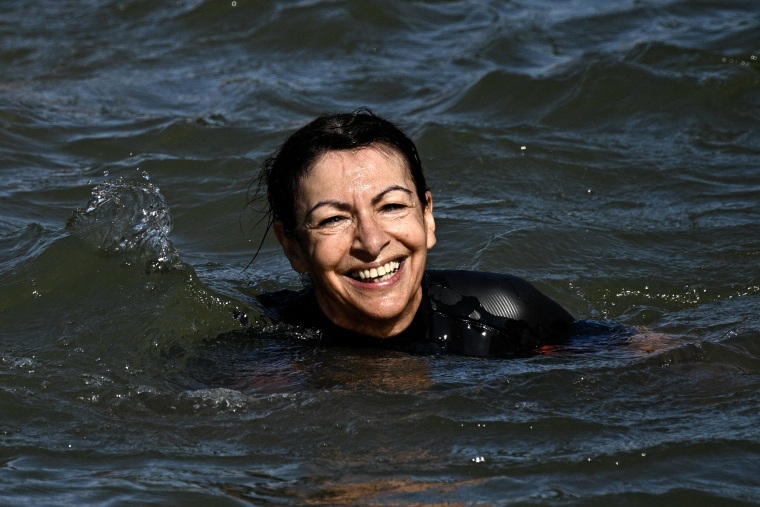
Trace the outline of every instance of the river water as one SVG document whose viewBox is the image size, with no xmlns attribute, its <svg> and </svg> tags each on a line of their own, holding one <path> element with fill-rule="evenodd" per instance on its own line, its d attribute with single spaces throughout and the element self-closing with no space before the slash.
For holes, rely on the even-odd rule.
<svg viewBox="0 0 760 507">
<path fill-rule="evenodd" d="M 755 0 L 371 1 L 202 1 L 92 0 L 41 2 L 6 0 L 0 4 L 0 503 L 11 505 L 760 505 L 760 10 Z M 246 202 L 258 165 L 289 133 L 321 112 L 350 110 L 363 105 L 399 124 L 417 141 L 435 201 L 438 242 L 430 257 L 430 267 L 501 271 L 526 278 L 581 319 L 637 330 L 633 336 L 605 333 L 579 338 L 549 354 L 504 360 L 315 347 L 274 328 L 246 340 L 235 334 L 244 318 L 263 326 L 251 301 L 261 292 L 300 284 L 270 236 L 249 266 L 262 232 Z"/>
</svg>

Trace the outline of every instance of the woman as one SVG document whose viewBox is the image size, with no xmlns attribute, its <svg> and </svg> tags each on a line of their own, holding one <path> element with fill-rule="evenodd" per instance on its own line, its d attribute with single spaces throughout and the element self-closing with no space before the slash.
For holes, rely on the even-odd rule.
<svg viewBox="0 0 760 507">
<path fill-rule="evenodd" d="M 426 271 L 427 251 L 436 244 L 432 196 L 426 185 L 415 144 L 394 125 L 364 109 L 352 113 L 321 116 L 293 134 L 263 165 L 259 183 L 266 188 L 270 224 L 293 269 L 307 278 L 309 287 L 296 293 L 285 291 L 260 297 L 273 319 L 316 331 L 326 343 L 425 351 L 440 350 L 482 356 L 509 356 L 529 354 L 540 346 L 566 340 L 573 320 L 564 309 L 523 280 L 505 275 L 459 271 Z"/>
</svg>

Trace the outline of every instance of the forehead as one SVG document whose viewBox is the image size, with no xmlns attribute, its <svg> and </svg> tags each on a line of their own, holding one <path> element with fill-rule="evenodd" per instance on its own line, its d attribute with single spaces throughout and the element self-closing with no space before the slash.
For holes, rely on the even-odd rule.
<svg viewBox="0 0 760 507">
<path fill-rule="evenodd" d="M 330 188 L 347 190 L 358 184 L 375 186 L 389 183 L 400 184 L 403 180 L 411 190 L 415 190 L 415 185 L 406 159 L 395 149 L 385 146 L 373 146 L 352 150 L 335 150 L 324 153 L 314 162 L 301 180 L 299 186 L 299 194 L 308 193 L 312 191 Z"/>
</svg>

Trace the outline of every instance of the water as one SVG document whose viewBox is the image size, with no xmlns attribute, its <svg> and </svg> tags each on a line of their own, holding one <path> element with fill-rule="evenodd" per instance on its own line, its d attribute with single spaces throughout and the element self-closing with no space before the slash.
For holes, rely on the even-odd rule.
<svg viewBox="0 0 760 507">
<path fill-rule="evenodd" d="M 236 505 L 309 504 L 622 505 L 744 505 L 760 503 L 760 261 L 760 12 L 755 1 L 452 1 L 448 2 L 208 1 L 152 2 L 129 0 L 31 3 L 5 0 L 0 9 L 0 504 Z M 435 267 L 502 271 L 527 278 L 578 317 L 637 328 L 636 336 L 581 338 L 552 354 L 514 360 L 414 356 L 388 352 L 316 348 L 272 330 L 246 342 L 234 337 L 243 320 L 260 321 L 250 299 L 261 291 L 299 284 L 271 237 L 248 270 L 261 230 L 245 207 L 250 182 L 260 162 L 293 130 L 323 111 L 348 110 L 365 105 L 400 124 L 418 143 L 434 197 L 439 239 L 429 262 Z M 93 197 L 124 204 L 87 211 Z"/>
</svg>

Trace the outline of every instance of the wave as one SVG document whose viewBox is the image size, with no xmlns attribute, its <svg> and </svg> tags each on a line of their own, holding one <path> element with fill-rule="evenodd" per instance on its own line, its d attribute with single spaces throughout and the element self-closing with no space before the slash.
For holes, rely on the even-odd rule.
<svg viewBox="0 0 760 507">
<path fill-rule="evenodd" d="M 145 261 L 147 272 L 156 269 L 161 271 L 180 266 L 181 262 L 177 250 L 169 238 L 173 225 L 173 220 L 167 203 L 159 188 L 146 180 L 127 180 L 121 178 L 99 184 L 92 191 L 92 196 L 86 207 L 77 209 L 67 223 L 67 229 L 96 247 L 101 252 L 106 255 L 124 255 L 135 261 Z"/>
</svg>

